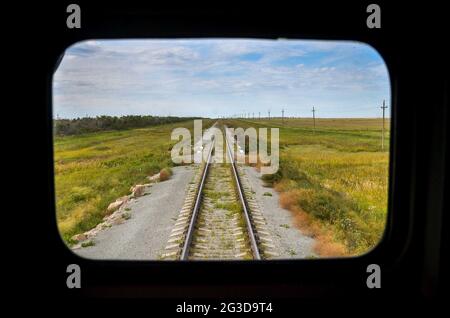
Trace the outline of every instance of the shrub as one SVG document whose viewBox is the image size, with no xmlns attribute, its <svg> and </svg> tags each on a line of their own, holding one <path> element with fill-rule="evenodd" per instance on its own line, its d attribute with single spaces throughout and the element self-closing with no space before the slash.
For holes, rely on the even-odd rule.
<svg viewBox="0 0 450 318">
<path fill-rule="evenodd" d="M 172 175 L 173 173 L 171 169 L 167 167 L 168 168 L 164 168 L 160 171 L 159 178 L 160 181 L 165 181 L 169 179 Z"/>
<path fill-rule="evenodd" d="M 269 186 L 273 186 L 274 184 L 275 183 L 282 179 L 282 175 L 281 170 L 280 168 L 276 173 L 272 174 L 263 174 L 261 177 L 265 184 Z"/>
<path fill-rule="evenodd" d="M 95 246 L 95 242 L 91 240 L 90 241 L 84 242 L 81 244 L 81 247 L 84 247 L 82 248 L 86 247 Z"/>
<path fill-rule="evenodd" d="M 177 117 L 141 116 L 129 115 L 120 117 L 112 116 L 98 116 L 94 118 L 89 117 L 70 119 L 58 119 L 54 120 L 54 128 L 55 134 L 59 136 L 74 135 L 111 130 L 122 130 L 136 128 L 140 128 L 166 124 L 196 119 L 192 117 L 189 118 L 185 117 Z"/>
<path fill-rule="evenodd" d="M 299 201 L 300 206 L 310 213 L 315 217 L 319 219 L 334 223 L 344 215 L 350 211 L 350 209 L 347 202 L 338 196 L 334 195 L 328 191 L 320 189 L 316 189 L 314 190 L 304 190 L 302 195 Z"/>
<path fill-rule="evenodd" d="M 280 193 L 279 201 L 282 208 L 288 209 L 289 210 L 293 210 L 295 206 L 297 206 L 300 197 L 301 191 L 302 190 L 295 189 L 289 191 Z"/>
</svg>

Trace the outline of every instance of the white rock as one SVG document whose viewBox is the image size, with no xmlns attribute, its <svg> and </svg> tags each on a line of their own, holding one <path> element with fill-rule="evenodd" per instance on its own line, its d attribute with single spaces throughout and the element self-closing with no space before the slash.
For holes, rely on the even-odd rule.
<svg viewBox="0 0 450 318">
<path fill-rule="evenodd" d="M 121 201 L 116 201 L 109 204 L 109 205 L 107 209 L 108 212 L 113 212 L 120 208 L 120 206 L 125 202 Z"/>
<path fill-rule="evenodd" d="M 146 185 L 137 185 L 131 188 L 133 198 L 134 197 L 139 197 L 143 195 L 145 191 Z"/>
<path fill-rule="evenodd" d="M 113 212 L 117 210 L 125 203 L 129 200 L 129 196 L 124 196 L 120 198 L 119 198 L 114 202 L 113 202 L 108 206 L 107 211 L 108 212 Z"/>
<path fill-rule="evenodd" d="M 121 224 L 125 222 L 124 218 L 120 217 L 119 217 L 117 218 L 116 218 L 112 220 L 111 219 L 111 224 L 114 225 L 116 225 Z"/>
<path fill-rule="evenodd" d="M 125 203 L 129 201 L 130 197 L 131 196 L 126 195 L 126 196 L 121 197 L 115 200 L 118 201 L 122 201 L 120 202 Z"/>
<path fill-rule="evenodd" d="M 77 234 L 73 236 L 72 235 L 72 240 L 77 241 L 77 242 L 85 240 L 88 237 L 83 233 L 81 234 Z"/>
<path fill-rule="evenodd" d="M 152 176 L 148 176 L 147 178 L 150 179 L 148 180 L 152 182 L 160 180 L 159 179 L 159 173 L 156 174 Z"/>
</svg>

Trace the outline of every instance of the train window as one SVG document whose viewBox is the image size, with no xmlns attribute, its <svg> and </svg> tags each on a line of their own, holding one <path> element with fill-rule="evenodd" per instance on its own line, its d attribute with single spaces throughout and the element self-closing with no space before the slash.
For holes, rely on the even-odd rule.
<svg viewBox="0 0 450 318">
<path fill-rule="evenodd" d="M 53 78 L 53 126 L 56 215 L 60 236 L 75 254 L 91 259 L 136 260 L 243 260 L 301 259 L 356 256 L 369 252 L 382 239 L 387 221 L 390 135 L 390 86 L 388 70 L 381 56 L 371 47 L 363 43 L 347 41 L 232 39 L 151 39 L 145 40 L 92 40 L 79 42 L 67 48 Z"/>
</svg>

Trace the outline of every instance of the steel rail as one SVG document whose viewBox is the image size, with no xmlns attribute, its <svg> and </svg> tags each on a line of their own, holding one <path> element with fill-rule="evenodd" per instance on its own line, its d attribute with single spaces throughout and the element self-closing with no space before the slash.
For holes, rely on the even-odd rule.
<svg viewBox="0 0 450 318">
<path fill-rule="evenodd" d="M 224 126 L 227 151 L 232 165 L 232 168 L 239 196 L 242 206 L 244 212 L 244 216 L 246 221 L 247 230 L 253 254 L 254 259 L 260 260 L 261 256 L 258 248 L 251 222 L 246 199 L 243 191 L 242 190 L 242 185 L 239 178 L 237 169 L 233 155 L 231 151 L 231 147 L 229 146 L 227 130 L 227 126 Z"/>
<path fill-rule="evenodd" d="M 182 250 L 180 260 L 187 260 L 189 253 L 190 246 L 193 238 L 193 234 L 195 230 L 195 225 L 200 207 L 201 203 L 202 194 L 205 181 L 208 171 L 210 163 L 212 151 L 214 147 L 215 141 L 215 137 L 211 143 L 210 142 L 210 147 L 208 155 L 203 172 L 201 180 L 199 185 L 195 203 L 192 215 L 186 236 L 186 238 Z"/>
</svg>

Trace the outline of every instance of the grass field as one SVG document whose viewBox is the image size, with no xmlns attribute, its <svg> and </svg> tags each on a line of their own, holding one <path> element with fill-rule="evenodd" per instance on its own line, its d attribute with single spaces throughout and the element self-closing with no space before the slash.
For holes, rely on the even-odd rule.
<svg viewBox="0 0 450 318">
<path fill-rule="evenodd" d="M 178 141 L 170 141 L 171 130 L 176 127 L 186 127 L 192 131 L 193 121 L 179 123 L 162 125 L 148 128 L 92 133 L 81 135 L 60 137 L 54 136 L 54 152 L 56 207 L 58 226 L 63 239 L 70 244 L 73 235 L 90 229 L 102 221 L 109 203 L 122 196 L 128 194 L 131 186 L 140 183 L 147 183 L 146 177 L 159 172 L 163 168 L 173 166 L 170 156 L 170 148 Z M 204 127 L 208 126 L 210 120 L 203 120 Z"/>
<path fill-rule="evenodd" d="M 376 245 L 382 235 L 386 223 L 389 150 L 389 120 L 386 120 L 385 147 L 383 152 L 381 148 L 382 119 L 316 119 L 316 128 L 313 130 L 313 121 L 309 119 L 285 119 L 284 124 L 279 118 L 255 120 L 229 120 L 225 123 L 231 127 L 276 127 L 280 129 L 280 168 L 277 174 L 264 176 L 263 179 L 274 187 L 280 194 L 280 205 L 292 211 L 299 227 L 308 234 L 316 238 L 316 252 L 323 256 L 357 255 L 366 252 Z"/>
<path fill-rule="evenodd" d="M 276 127 L 280 129 L 280 168 L 277 174 L 263 177 L 265 181 L 280 193 L 280 204 L 292 212 L 299 227 L 306 233 L 316 238 L 316 252 L 322 256 L 358 255 L 371 249 L 380 239 L 385 226 L 387 205 L 389 120 L 386 121 L 386 148 L 381 152 L 381 119 L 317 119 L 315 130 L 311 119 L 285 119 L 257 120 L 221 120 L 230 127 Z M 176 127 L 186 127 L 192 131 L 193 121 L 169 124 L 145 128 L 94 133 L 54 138 L 55 182 L 58 226 L 64 240 L 70 244 L 72 236 L 90 229 L 102 221 L 109 203 L 121 196 L 128 194 L 132 185 L 148 182 L 145 178 L 173 165 L 170 156 L 170 148 L 177 142 L 170 140 L 171 130 Z M 203 120 L 203 128 L 209 126 L 213 120 Z"/>
</svg>

